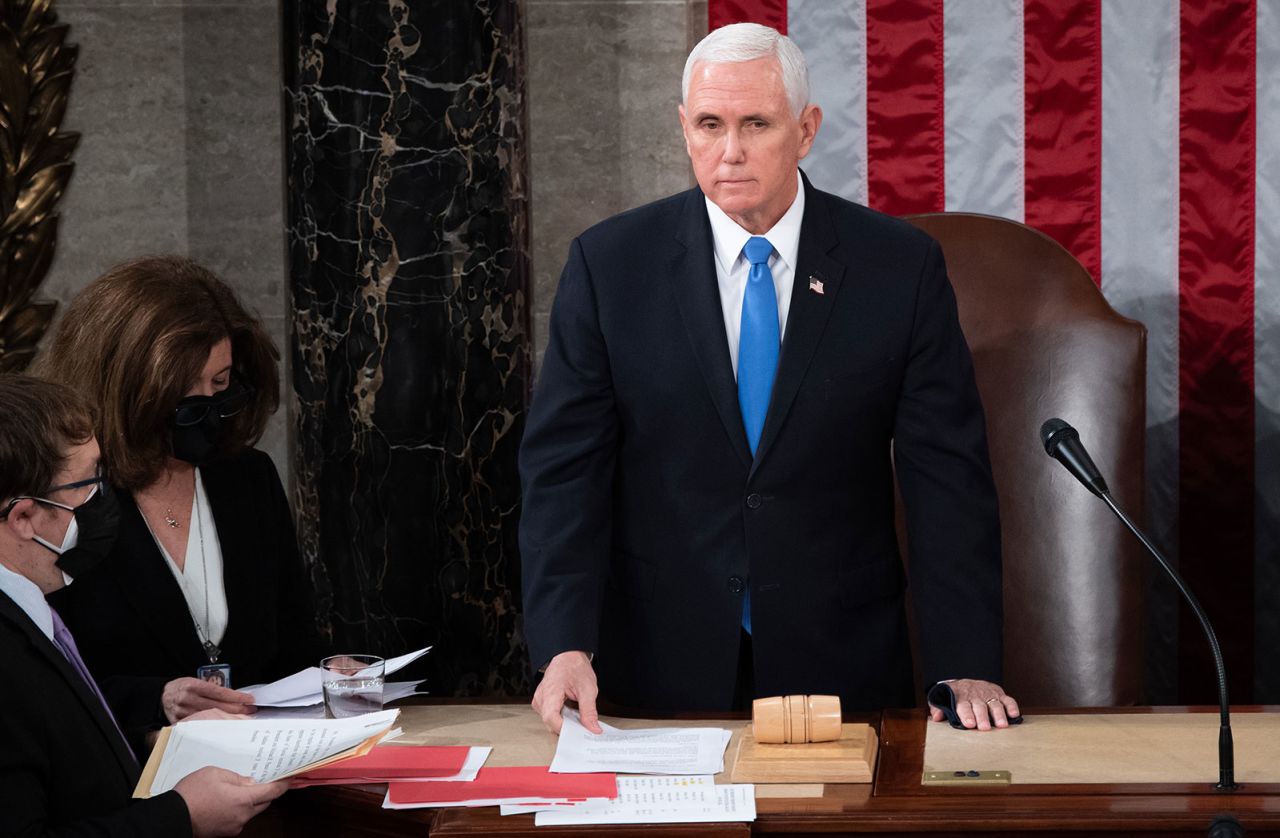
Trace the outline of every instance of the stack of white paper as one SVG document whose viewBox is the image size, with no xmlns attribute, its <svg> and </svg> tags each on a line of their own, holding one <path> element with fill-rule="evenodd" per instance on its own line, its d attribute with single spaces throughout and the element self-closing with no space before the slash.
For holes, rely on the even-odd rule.
<svg viewBox="0 0 1280 838">
<path fill-rule="evenodd" d="M 635 730 L 621 730 L 601 723 L 602 734 L 593 734 L 584 728 L 576 711 L 566 709 L 563 713 L 563 725 L 550 771 L 560 773 L 610 772 L 634 774 L 667 774 L 684 775 L 715 774 L 724 771 L 724 752 L 731 738 L 731 731 L 719 728 L 658 728 Z"/>
<path fill-rule="evenodd" d="M 249 687 L 241 691 L 254 695 L 256 707 L 303 707 L 323 703 L 322 670 L 318 667 L 312 667 L 268 684 Z M 384 677 L 393 674 L 430 651 L 432 647 L 426 648 L 384 661 Z M 386 685 L 384 689 L 384 703 L 395 699 L 387 697 Z M 411 691 L 396 697 L 408 695 Z M 416 682 L 400 682 L 407 684 Z"/>
<path fill-rule="evenodd" d="M 152 755 L 135 796 L 143 797 L 161 794 L 173 788 L 181 779 L 204 767 L 216 766 L 250 777 L 258 782 L 270 782 L 292 775 L 358 746 L 374 737 L 385 737 L 400 712 L 395 709 L 337 720 L 208 720 L 183 722 L 165 730 L 166 735 Z"/>
<path fill-rule="evenodd" d="M 695 776 L 641 777 L 621 777 L 617 778 L 618 798 L 611 800 L 593 800 L 581 802 L 554 801 L 538 804 L 506 804 L 501 806 L 502 815 L 535 813 L 535 825 L 562 825 L 719 822 L 752 822 L 756 817 L 753 785 L 715 785 L 711 775 Z"/>
<path fill-rule="evenodd" d="M 255 718 L 262 719 L 272 719 L 287 718 L 302 719 L 306 718 L 317 719 L 326 718 L 325 706 L 321 703 L 297 706 L 281 706 L 277 705 L 257 706 Z M 391 682 L 383 684 L 383 706 L 404 698 L 415 695 L 428 695 L 427 691 L 417 689 L 421 682 L 415 681 Z"/>
</svg>

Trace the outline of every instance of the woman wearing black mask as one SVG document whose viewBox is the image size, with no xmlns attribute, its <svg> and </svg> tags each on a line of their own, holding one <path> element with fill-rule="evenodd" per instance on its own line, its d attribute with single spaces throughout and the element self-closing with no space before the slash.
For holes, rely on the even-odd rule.
<svg viewBox="0 0 1280 838">
<path fill-rule="evenodd" d="M 57 607 L 79 641 L 82 655 L 97 678 L 153 676 L 162 681 L 185 675 L 220 676 L 234 687 L 269 681 L 318 662 L 323 653 L 286 497 L 271 459 L 253 448 L 279 401 L 278 356 L 261 324 L 212 273 L 183 257 L 141 259 L 112 268 L 76 296 L 55 335 L 42 369 L 45 375 L 72 387 L 96 402 L 103 473 L 119 494 L 120 523 L 117 541 L 108 558 L 59 594 Z"/>
</svg>

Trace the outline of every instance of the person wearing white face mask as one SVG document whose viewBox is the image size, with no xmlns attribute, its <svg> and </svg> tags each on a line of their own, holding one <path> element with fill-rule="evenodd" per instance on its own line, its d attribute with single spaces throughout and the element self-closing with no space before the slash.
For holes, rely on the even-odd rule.
<svg viewBox="0 0 1280 838">
<path fill-rule="evenodd" d="M 69 586 L 76 577 L 90 570 L 105 558 L 114 543 L 119 517 L 119 508 L 115 497 L 99 475 L 50 489 L 48 495 L 84 488 L 89 488 L 89 496 L 77 507 L 44 498 L 29 498 L 35 502 L 71 513 L 72 517 L 60 545 L 55 545 L 37 534 L 32 539 L 58 556 L 55 564 L 61 571 L 65 586 Z"/>
<path fill-rule="evenodd" d="M 207 768 L 189 775 L 171 792 L 146 800 L 130 800 L 141 770 L 62 618 L 44 599 L 104 556 L 114 540 L 114 497 L 102 487 L 91 411 L 71 390 L 24 376 L 0 373 L 0 654 L 10 686 L 0 696 L 0 835 L 57 834 L 74 830 L 104 835 L 233 835 L 288 787 L 283 783 L 261 785 L 222 769 Z"/>
</svg>

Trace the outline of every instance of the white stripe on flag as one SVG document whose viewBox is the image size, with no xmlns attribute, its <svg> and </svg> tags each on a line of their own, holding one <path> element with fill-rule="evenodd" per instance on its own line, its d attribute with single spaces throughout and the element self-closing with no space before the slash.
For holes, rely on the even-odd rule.
<svg viewBox="0 0 1280 838">
<path fill-rule="evenodd" d="M 804 52 L 808 66 L 812 101 L 822 108 L 824 119 L 812 152 L 801 164 L 816 187 L 863 204 L 867 202 L 866 60 L 866 29 L 865 0 L 791 0 L 788 4 L 788 34 Z"/>
<path fill-rule="evenodd" d="M 1256 400 L 1255 457 L 1256 536 L 1255 593 L 1255 701 L 1280 701 L 1280 656 L 1275 655 L 1275 641 L 1280 638 L 1280 501 L 1280 0 L 1257 0 L 1257 68 L 1255 260 L 1255 389 Z"/>
<path fill-rule="evenodd" d="M 1102 0 L 1102 114 L 1101 287 L 1110 304 L 1122 314 L 1145 323 L 1148 330 L 1147 371 L 1146 514 L 1154 539 L 1176 563 L 1179 510 L 1178 416 L 1179 412 L 1179 173 L 1180 9 L 1178 0 Z M 1149 656 L 1172 667 L 1177 657 L 1177 603 L 1164 586 L 1148 591 L 1148 624 L 1167 627 L 1149 641 Z M 1176 671 L 1148 672 L 1156 692 L 1174 688 Z"/>
<path fill-rule="evenodd" d="M 1025 123 L 1024 94 L 1024 33 L 1022 0 L 944 0 L 944 45 L 945 201 L 947 210 L 985 213 L 1023 221 L 1025 201 L 1024 179 Z"/>
</svg>

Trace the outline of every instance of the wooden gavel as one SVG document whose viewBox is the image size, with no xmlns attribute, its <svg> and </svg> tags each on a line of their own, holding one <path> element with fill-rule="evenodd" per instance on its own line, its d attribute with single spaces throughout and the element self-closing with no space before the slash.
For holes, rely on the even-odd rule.
<svg viewBox="0 0 1280 838">
<path fill-rule="evenodd" d="M 834 741 L 841 738 L 842 718 L 839 696 L 820 696 L 790 695 L 755 699 L 753 703 L 753 735 L 757 743 L 775 744 L 804 743 Z"/>
</svg>

